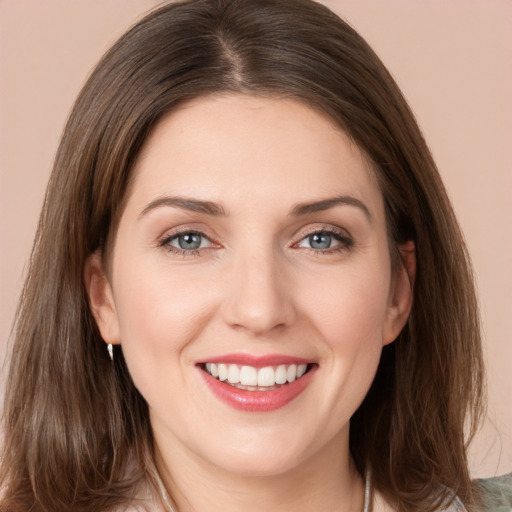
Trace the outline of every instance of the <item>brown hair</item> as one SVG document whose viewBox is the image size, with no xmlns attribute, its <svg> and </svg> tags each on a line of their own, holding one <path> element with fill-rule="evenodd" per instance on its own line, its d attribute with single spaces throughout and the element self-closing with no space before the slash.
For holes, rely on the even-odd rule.
<svg viewBox="0 0 512 512">
<path fill-rule="evenodd" d="M 397 340 L 384 349 L 375 382 L 351 421 L 350 449 L 359 472 L 371 468 L 374 485 L 401 511 L 433 511 L 454 491 L 471 511 L 475 504 L 466 461 L 466 443 L 476 429 L 482 404 L 483 372 L 477 307 L 470 266 L 463 239 L 436 167 L 413 116 L 393 79 L 365 41 L 346 23 L 324 7 L 309 0 L 194 0 L 172 3 L 154 11 L 128 31 L 101 60 L 84 87 L 72 111 L 59 148 L 39 224 L 27 278 L 18 310 L 5 403 L 5 446 L 1 464 L 0 487 L 4 487 L 3 510 L 72 511 L 106 510 L 131 498 L 135 486 L 145 476 L 147 461 L 152 459 L 152 437 L 146 404 L 134 386 L 119 349 L 112 365 L 88 306 L 83 277 L 86 258 L 99 248 L 104 249 L 119 220 L 132 166 L 145 139 L 162 116 L 186 100 L 218 92 L 294 98 L 327 114 L 348 133 L 373 164 L 384 196 L 392 254 L 400 242 L 415 241 L 417 266 L 411 319 Z"/>
</svg>

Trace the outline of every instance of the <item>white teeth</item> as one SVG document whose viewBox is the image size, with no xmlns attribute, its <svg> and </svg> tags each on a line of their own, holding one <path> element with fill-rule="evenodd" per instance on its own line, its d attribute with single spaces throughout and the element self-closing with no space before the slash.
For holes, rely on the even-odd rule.
<svg viewBox="0 0 512 512">
<path fill-rule="evenodd" d="M 302 377 L 305 373 L 307 368 L 307 364 L 301 364 L 297 366 L 297 378 L 298 378 Z"/>
<path fill-rule="evenodd" d="M 290 365 L 287 370 L 287 381 L 290 383 L 296 380 L 297 376 L 297 366 L 295 365 Z"/>
<path fill-rule="evenodd" d="M 240 373 L 240 384 L 247 386 L 256 386 L 258 383 L 258 376 L 256 368 L 248 366 L 242 366 Z"/>
<path fill-rule="evenodd" d="M 267 387 L 275 385 L 275 373 L 273 367 L 262 367 L 258 372 L 258 386 Z"/>
<path fill-rule="evenodd" d="M 287 368 L 285 365 L 281 365 L 276 369 L 275 376 L 275 380 L 276 384 L 285 384 L 287 381 Z"/>
<path fill-rule="evenodd" d="M 218 367 L 218 378 L 220 381 L 224 381 L 227 380 L 228 374 L 228 370 L 226 365 L 224 364 L 219 364 Z M 213 372 L 211 372 L 212 374 L 213 376 Z"/>
<path fill-rule="evenodd" d="M 228 381 L 231 385 L 239 384 L 243 386 L 271 388 L 275 386 L 293 382 L 304 375 L 307 370 L 307 364 L 302 364 L 280 365 L 276 367 L 268 366 L 259 369 L 251 366 L 240 366 L 235 364 L 213 363 L 205 363 L 205 369 L 209 374 L 221 381 Z"/>
<path fill-rule="evenodd" d="M 240 370 L 238 366 L 232 364 L 228 366 L 228 377 L 227 379 L 229 383 L 234 384 L 239 383 L 240 381 Z"/>
</svg>

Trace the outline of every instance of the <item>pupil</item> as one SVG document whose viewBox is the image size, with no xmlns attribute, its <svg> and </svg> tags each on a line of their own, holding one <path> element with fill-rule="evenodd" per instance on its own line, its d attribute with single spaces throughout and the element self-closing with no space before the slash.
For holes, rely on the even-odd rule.
<svg viewBox="0 0 512 512">
<path fill-rule="evenodd" d="M 317 233 L 310 236 L 309 241 L 310 239 L 310 246 L 315 249 L 326 249 L 330 247 L 331 243 L 331 236 L 325 233 Z"/>
<path fill-rule="evenodd" d="M 178 240 L 180 248 L 183 249 L 193 250 L 199 248 L 201 244 L 201 236 L 193 233 L 188 233 L 190 234 L 185 234 L 180 236 Z"/>
</svg>

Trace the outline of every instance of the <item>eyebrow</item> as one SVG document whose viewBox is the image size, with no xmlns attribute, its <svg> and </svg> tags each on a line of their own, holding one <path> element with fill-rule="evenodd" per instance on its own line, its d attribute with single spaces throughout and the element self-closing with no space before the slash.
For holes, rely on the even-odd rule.
<svg viewBox="0 0 512 512">
<path fill-rule="evenodd" d="M 139 216 L 140 217 L 157 208 L 165 206 L 179 208 L 193 212 L 202 213 L 213 216 L 225 216 L 226 212 L 222 206 L 216 203 L 210 201 L 206 201 L 178 196 L 163 196 L 151 201 L 142 211 Z"/>
<path fill-rule="evenodd" d="M 301 203 L 294 206 L 291 211 L 291 215 L 296 216 L 302 216 L 310 214 L 328 210 L 339 205 L 348 205 L 361 209 L 369 221 L 372 222 L 372 216 L 367 206 L 360 200 L 352 196 L 341 195 L 338 196 L 317 201 Z"/>
<path fill-rule="evenodd" d="M 142 211 L 138 217 L 141 217 L 153 210 L 164 206 L 177 208 L 213 216 L 226 216 L 227 214 L 223 207 L 217 203 L 210 201 L 196 199 L 179 196 L 163 196 L 151 201 Z M 360 200 L 352 196 L 342 195 L 317 201 L 299 203 L 292 208 L 290 214 L 293 216 L 303 216 L 318 212 L 325 211 L 340 205 L 347 205 L 360 208 L 371 223 L 372 217 L 367 206 Z"/>
</svg>

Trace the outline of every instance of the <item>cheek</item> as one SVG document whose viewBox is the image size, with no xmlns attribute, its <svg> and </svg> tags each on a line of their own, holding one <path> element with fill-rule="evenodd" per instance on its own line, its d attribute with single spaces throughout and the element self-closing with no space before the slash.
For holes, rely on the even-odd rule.
<svg viewBox="0 0 512 512">
<path fill-rule="evenodd" d="M 373 381 L 381 357 L 383 329 L 386 317 L 389 285 L 389 275 L 385 271 L 386 267 L 380 265 L 355 267 L 349 272 L 341 268 L 322 277 L 317 274 L 314 287 L 310 287 L 309 293 L 303 293 L 303 318 L 308 318 L 312 329 L 311 338 L 319 340 L 320 368 L 324 377 L 323 404 L 324 413 L 329 419 L 322 427 L 325 437 L 334 436 L 340 425 L 346 425 L 365 397 Z"/>
<path fill-rule="evenodd" d="M 383 336 L 386 324 L 389 291 L 390 271 L 386 273 L 387 259 L 376 264 L 353 267 L 350 272 L 342 270 L 315 282 L 319 285 L 323 283 L 324 293 L 319 286 L 315 286 L 315 292 L 309 295 L 307 308 L 315 329 L 323 343 L 325 351 L 324 367 L 328 369 L 336 383 L 333 387 L 333 403 L 345 402 L 339 413 L 344 415 L 349 410 L 356 409 L 369 389 L 379 363 L 383 342 Z M 342 396 L 334 396 L 340 392 Z"/>
<path fill-rule="evenodd" d="M 163 383 L 180 378 L 180 365 L 174 367 L 178 371 L 170 377 L 167 363 L 179 362 L 186 358 L 186 349 L 190 340 L 195 339 L 213 313 L 213 299 L 209 294 L 212 287 L 200 276 L 194 276 L 189 272 L 170 271 L 163 265 L 142 264 L 130 266 L 120 263 L 118 267 L 117 280 L 115 284 L 115 304 L 120 327 L 122 348 L 128 367 L 137 387 L 143 388 L 152 380 L 159 380 Z"/>
<path fill-rule="evenodd" d="M 169 270 L 165 264 L 146 262 L 144 264 L 128 265 L 119 268 L 118 277 L 115 287 L 116 294 L 115 300 L 123 336 L 123 344 L 128 342 L 128 338 L 134 338 L 136 333 L 141 343 L 145 338 L 147 343 L 159 341 L 167 346 L 172 345 L 174 339 L 178 345 L 180 337 L 187 338 L 191 331 L 195 330 L 199 320 L 205 314 L 205 306 L 209 302 L 208 291 L 208 281 L 201 275 L 185 270 Z"/>
<path fill-rule="evenodd" d="M 348 270 L 343 269 L 324 275 L 321 279 L 317 278 L 314 287 L 309 287 L 309 291 L 303 294 L 305 307 L 313 318 L 316 326 L 323 333 L 325 338 L 330 341 L 332 348 L 352 346 L 356 349 L 374 342 L 380 347 L 387 313 L 390 275 L 381 269 L 386 268 L 382 265 L 367 265 Z"/>
</svg>

